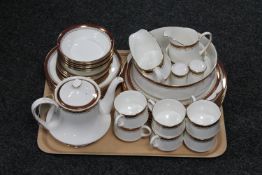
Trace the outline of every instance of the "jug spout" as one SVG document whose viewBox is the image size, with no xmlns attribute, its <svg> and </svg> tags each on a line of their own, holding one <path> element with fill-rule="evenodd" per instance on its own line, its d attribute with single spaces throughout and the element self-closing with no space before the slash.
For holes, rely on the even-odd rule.
<svg viewBox="0 0 262 175">
<path fill-rule="evenodd" d="M 115 92 L 118 85 L 123 82 L 123 78 L 121 77 L 116 77 L 111 83 L 109 86 L 107 91 L 103 99 L 99 101 L 101 102 L 99 103 L 100 107 L 100 112 L 105 114 L 109 114 L 110 113 L 113 106 L 114 96 L 115 98 Z"/>
</svg>

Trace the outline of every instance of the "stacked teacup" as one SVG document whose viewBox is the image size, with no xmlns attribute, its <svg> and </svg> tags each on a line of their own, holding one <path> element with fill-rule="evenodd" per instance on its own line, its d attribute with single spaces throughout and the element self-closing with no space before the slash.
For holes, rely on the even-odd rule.
<svg viewBox="0 0 262 175">
<path fill-rule="evenodd" d="M 186 127 L 186 131 L 184 137 L 184 142 L 187 147 L 192 150 L 198 152 L 204 152 L 208 151 L 214 147 L 216 139 L 217 132 L 218 133 L 220 128 L 219 121 L 221 114 L 221 112 L 218 106 L 214 103 L 210 101 L 206 100 L 198 100 L 197 102 L 193 96 L 194 102 L 190 105 L 188 106 L 187 111 Z"/>
<path fill-rule="evenodd" d="M 130 142 L 136 141 L 144 137 L 147 137 L 151 135 L 151 128 L 144 124 L 148 121 L 148 116 L 147 101 L 144 95 L 137 91 L 133 91 L 131 90 L 129 91 L 125 91 L 121 93 L 115 98 L 114 105 L 115 109 L 114 120 L 114 124 L 113 128 L 115 134 L 119 139 L 123 141 Z"/>
<path fill-rule="evenodd" d="M 152 112 L 152 117 L 153 115 L 151 126 L 153 133 L 151 136 L 150 143 L 152 146 L 160 150 L 165 151 L 173 151 L 180 147 L 183 143 L 183 133 L 185 129 L 185 123 L 186 109 L 182 103 L 174 99 L 164 99 L 159 101 L 155 102 L 151 100 L 147 101 L 149 102 L 149 108 Z"/>
<path fill-rule="evenodd" d="M 111 34 L 104 28 L 97 25 L 86 24 L 84 25 L 76 25 L 68 28 L 63 31 L 59 36 L 57 42 L 58 57 L 56 67 L 57 74 L 61 80 L 62 79 L 72 76 L 82 76 L 91 78 L 98 83 L 102 81 L 107 77 L 112 60 L 114 52 L 114 41 Z"/>
</svg>

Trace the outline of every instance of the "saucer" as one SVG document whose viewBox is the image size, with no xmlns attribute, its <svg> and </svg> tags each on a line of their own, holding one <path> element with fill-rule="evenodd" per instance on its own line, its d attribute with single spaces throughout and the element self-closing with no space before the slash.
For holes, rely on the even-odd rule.
<svg viewBox="0 0 262 175">
<path fill-rule="evenodd" d="M 62 80 L 58 77 L 57 73 L 56 68 L 58 52 L 56 47 L 54 47 L 48 54 L 45 61 L 45 66 L 44 66 L 46 78 L 47 80 L 51 81 L 51 83 L 54 87 Z M 117 52 L 115 52 L 115 53 L 113 56 L 113 60 L 109 70 L 109 72 L 105 80 L 100 83 L 99 82 L 99 87 L 102 89 L 108 86 L 111 81 L 117 76 L 120 71 L 121 66 L 120 61 L 121 58 L 119 56 Z"/>
<path fill-rule="evenodd" d="M 94 142 L 98 140 L 104 136 L 110 127 L 111 121 L 111 117 L 110 115 L 106 115 L 92 116 L 97 118 L 96 122 L 95 122 L 91 124 L 83 122 L 80 126 L 77 122 L 75 126 L 74 124 L 74 120 L 73 119 L 69 126 L 69 124 L 61 123 L 64 121 L 62 120 L 58 120 L 57 112 L 54 107 L 51 107 L 48 112 L 47 114 L 46 121 L 50 127 L 48 129 L 50 134 L 57 140 L 65 144 L 78 147 L 81 146 L 85 146 Z"/>
</svg>

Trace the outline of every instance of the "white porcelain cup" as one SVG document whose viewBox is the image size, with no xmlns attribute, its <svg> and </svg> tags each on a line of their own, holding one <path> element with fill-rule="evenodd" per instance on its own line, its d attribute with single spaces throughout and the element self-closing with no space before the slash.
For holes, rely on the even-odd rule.
<svg viewBox="0 0 262 175">
<path fill-rule="evenodd" d="M 162 138 L 159 136 L 155 134 L 152 134 L 150 140 L 150 145 L 162 151 L 173 151 L 179 148 L 183 143 L 183 134 L 182 134 L 175 138 L 171 139 L 166 139 Z"/>
<path fill-rule="evenodd" d="M 145 137 L 149 137 L 150 136 L 152 131 L 151 130 L 149 126 L 144 125 L 141 127 L 136 129 L 130 130 L 114 125 L 114 132 L 116 137 L 123 141 L 129 142 L 133 142 Z"/>
<path fill-rule="evenodd" d="M 116 111 L 115 114 L 115 125 L 118 126 L 125 128 L 130 129 L 138 128 L 142 126 L 147 122 L 148 118 L 147 101 L 144 95 L 138 91 L 134 91 L 130 90 L 131 91 L 126 91 L 122 92 L 115 98 L 114 105 Z"/>
<path fill-rule="evenodd" d="M 210 138 L 214 136 L 218 133 L 220 128 L 219 125 L 219 121 L 221 114 L 221 112 L 218 106 L 213 102 L 206 100 L 200 100 L 196 101 L 195 97 L 192 97 L 194 101 L 193 103 L 188 106 L 187 111 L 188 120 L 186 126 L 187 131 L 194 137 L 200 139 L 206 139 Z"/>
<path fill-rule="evenodd" d="M 211 150 L 214 146 L 216 142 L 216 137 L 213 137 L 209 139 L 205 140 L 200 140 L 196 139 L 191 136 L 186 132 L 184 134 L 184 142 L 187 147 L 192 150 L 196 152 L 205 152 Z"/>
<path fill-rule="evenodd" d="M 164 138 L 170 139 L 179 136 L 185 129 L 185 124 L 184 119 L 186 114 L 186 110 L 183 104 L 180 102 L 176 100 L 172 99 L 165 99 L 155 102 L 154 101 L 150 99 L 148 102 L 149 109 L 152 111 L 153 118 L 151 126 L 153 131 L 158 135 Z"/>
</svg>

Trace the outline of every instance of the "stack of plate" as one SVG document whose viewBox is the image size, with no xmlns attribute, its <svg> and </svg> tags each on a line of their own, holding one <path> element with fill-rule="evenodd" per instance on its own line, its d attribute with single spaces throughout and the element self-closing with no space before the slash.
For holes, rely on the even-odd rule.
<svg viewBox="0 0 262 175">
<path fill-rule="evenodd" d="M 88 77 L 92 79 L 102 86 L 99 88 L 105 88 L 118 73 L 120 69 L 120 59 L 118 55 L 114 49 L 114 40 L 111 34 L 104 28 L 97 25 L 85 24 L 83 25 L 78 25 L 72 26 L 66 29 L 62 32 L 60 34 L 57 41 L 57 46 L 50 51 L 46 57 L 45 66 L 46 78 L 49 86 L 53 90 L 58 83 L 65 78 L 73 76 L 81 76 Z"/>
</svg>

